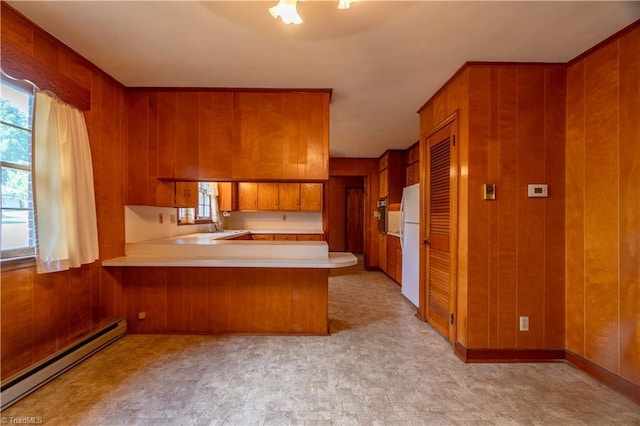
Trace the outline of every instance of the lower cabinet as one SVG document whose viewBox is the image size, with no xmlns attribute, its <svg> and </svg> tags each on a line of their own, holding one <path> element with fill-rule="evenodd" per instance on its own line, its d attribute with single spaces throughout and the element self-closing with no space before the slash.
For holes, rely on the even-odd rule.
<svg viewBox="0 0 640 426">
<path fill-rule="evenodd" d="M 385 235 L 386 239 L 386 268 L 382 270 L 397 283 L 401 285 L 402 279 L 402 251 L 399 237 L 391 235 Z"/>
<path fill-rule="evenodd" d="M 288 233 L 286 234 L 251 234 L 251 239 L 256 240 L 265 240 L 288 241 L 324 241 L 324 234 L 294 234 Z"/>
</svg>

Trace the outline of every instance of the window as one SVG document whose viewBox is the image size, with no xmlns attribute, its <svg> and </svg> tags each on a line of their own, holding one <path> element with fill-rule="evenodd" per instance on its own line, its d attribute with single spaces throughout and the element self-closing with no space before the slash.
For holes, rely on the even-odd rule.
<svg viewBox="0 0 640 426">
<path fill-rule="evenodd" d="M 215 183 L 201 182 L 198 185 L 198 205 L 197 209 L 193 208 L 178 208 L 178 220 L 179 224 L 207 223 L 219 221 L 218 210 L 217 190 L 217 186 Z"/>
<path fill-rule="evenodd" d="M 32 189 L 32 140 L 33 94 L 29 90 L 2 80 L 0 88 L 0 155 L 2 182 L 1 189 L 1 213 L 2 217 L 1 242 L 2 258 L 27 256 L 34 254 L 35 238 L 35 231 Z"/>
</svg>

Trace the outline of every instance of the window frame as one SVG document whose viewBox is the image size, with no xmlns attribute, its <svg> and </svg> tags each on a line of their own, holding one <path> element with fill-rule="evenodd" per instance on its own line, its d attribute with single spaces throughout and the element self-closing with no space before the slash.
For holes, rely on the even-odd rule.
<svg viewBox="0 0 640 426">
<path fill-rule="evenodd" d="M 1 84 L 22 92 L 29 96 L 30 114 L 30 128 L 26 128 L 15 124 L 3 121 L 0 117 L 0 126 L 5 126 L 13 128 L 20 131 L 28 132 L 31 140 L 30 149 L 30 153 L 31 165 L 26 165 L 5 161 L 0 161 L 0 168 L 5 169 L 24 171 L 29 173 L 29 190 L 30 198 L 28 204 L 31 207 L 9 207 L 1 206 L 1 212 L 8 211 L 21 211 L 30 212 L 29 217 L 29 226 L 33 225 L 33 229 L 29 236 L 30 246 L 4 250 L 0 249 L 1 264 L 4 271 L 9 266 L 22 267 L 34 263 L 36 246 L 35 215 L 35 204 L 33 186 L 34 174 L 33 165 L 34 161 L 33 150 L 33 130 L 35 111 L 35 88 L 27 83 L 19 80 L 12 80 L 2 75 Z"/>
</svg>

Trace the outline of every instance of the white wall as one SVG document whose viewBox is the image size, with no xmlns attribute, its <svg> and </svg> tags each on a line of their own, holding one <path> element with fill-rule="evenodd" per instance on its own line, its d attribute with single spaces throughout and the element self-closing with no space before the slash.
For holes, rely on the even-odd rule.
<svg viewBox="0 0 640 426">
<path fill-rule="evenodd" d="M 173 208 L 146 206 L 137 206 L 129 205 L 124 207 L 125 219 L 125 242 L 130 243 L 159 238 L 168 237 L 200 232 L 206 229 L 207 225 L 177 225 L 177 209 Z M 163 215 L 163 223 L 160 225 L 159 215 Z M 171 223 L 171 216 L 174 215 L 174 223 Z"/>
<path fill-rule="evenodd" d="M 272 230 L 313 231 L 322 232 L 322 213 L 282 212 L 230 212 L 230 216 L 224 218 L 225 222 L 225 229 L 258 230 L 263 230 L 267 231 Z"/>
<path fill-rule="evenodd" d="M 201 232 L 207 230 L 207 225 L 177 225 L 177 208 L 129 205 L 124 207 L 125 219 L 125 242 L 129 243 Z M 322 232 L 322 213 L 281 212 L 231 212 L 229 217 L 221 217 L 224 229 L 235 230 L 277 231 L 277 230 Z M 159 215 L 163 215 L 163 223 L 160 224 Z M 171 218 L 172 214 L 176 220 L 172 223 Z"/>
</svg>

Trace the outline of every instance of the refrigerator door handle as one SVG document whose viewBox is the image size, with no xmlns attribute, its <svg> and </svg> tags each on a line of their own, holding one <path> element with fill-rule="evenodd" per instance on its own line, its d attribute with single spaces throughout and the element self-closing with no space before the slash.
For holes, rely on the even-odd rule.
<svg viewBox="0 0 640 426">
<path fill-rule="evenodd" d="M 404 205 L 405 199 L 404 190 L 403 193 L 401 200 L 400 207 L 400 215 L 399 232 L 400 238 L 401 252 L 404 253 Z"/>
</svg>

